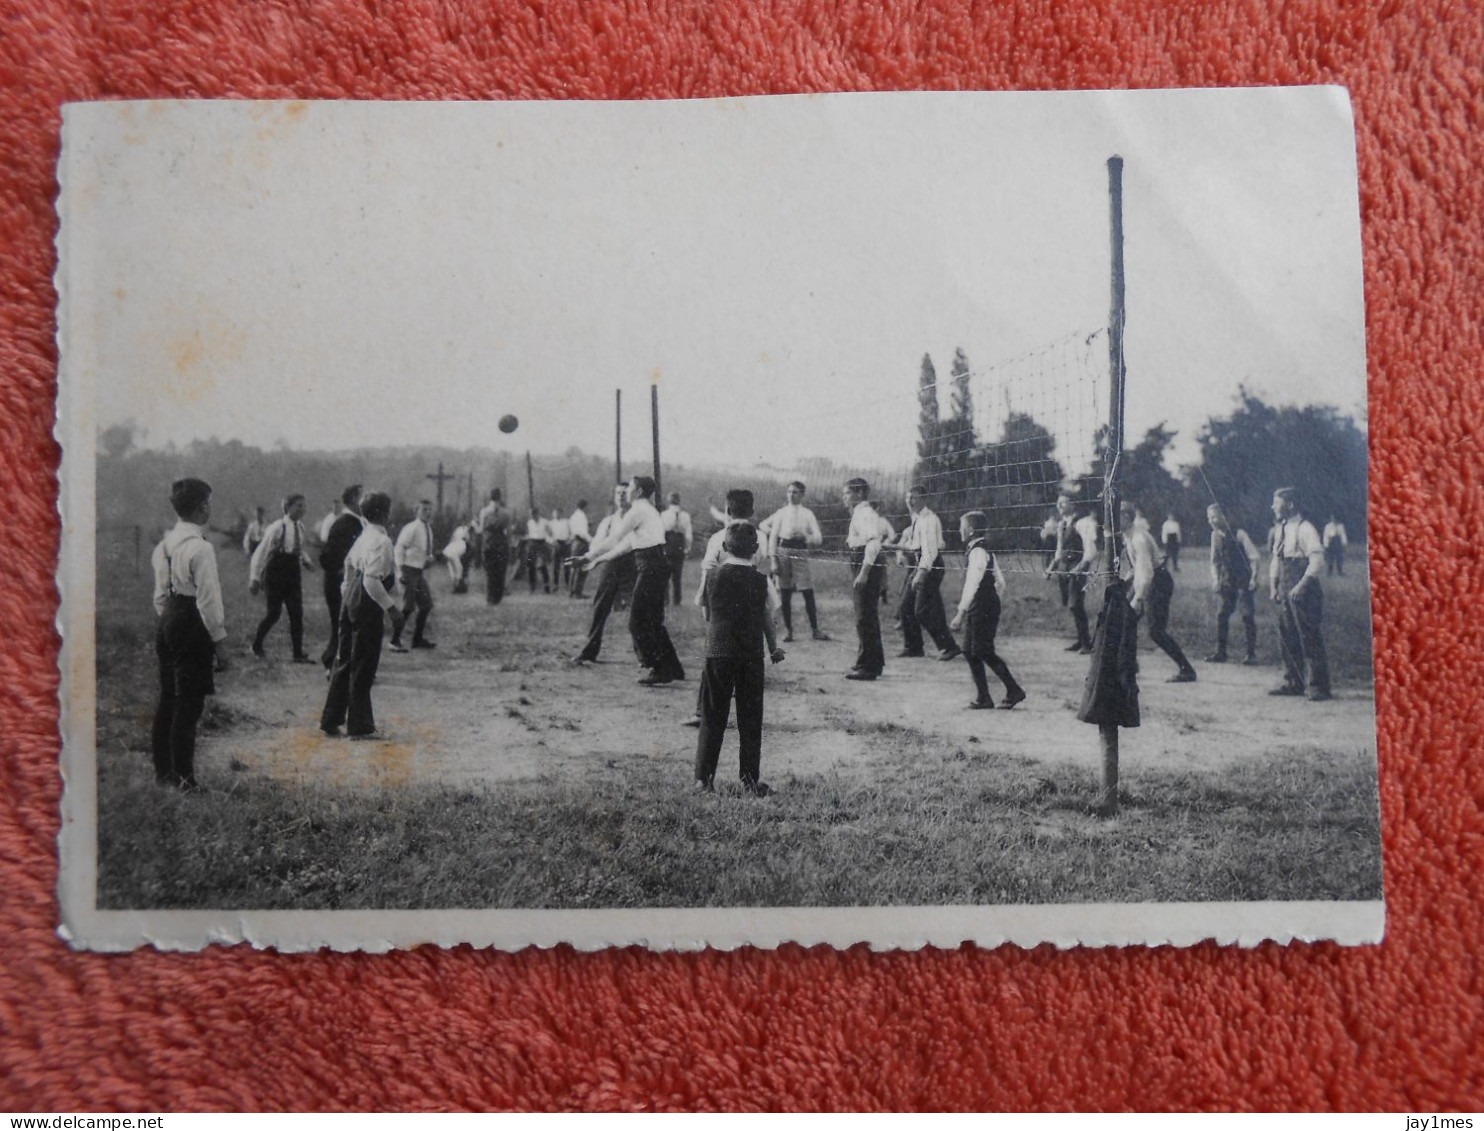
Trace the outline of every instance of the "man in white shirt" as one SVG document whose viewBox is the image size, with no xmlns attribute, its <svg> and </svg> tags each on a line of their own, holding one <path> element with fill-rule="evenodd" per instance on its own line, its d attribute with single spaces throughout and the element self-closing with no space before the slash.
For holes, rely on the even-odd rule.
<svg viewBox="0 0 1484 1131">
<path fill-rule="evenodd" d="M 244 553 L 250 560 L 262 541 L 266 528 L 264 507 L 258 506 L 255 510 L 255 517 L 246 527 L 242 544 Z"/>
<path fill-rule="evenodd" d="M 948 626 L 941 591 L 945 568 L 943 556 L 944 539 L 941 521 L 927 503 L 926 487 L 922 484 L 914 484 L 907 490 L 906 501 L 912 519 L 899 544 L 907 557 L 908 573 L 899 610 L 904 644 L 901 658 L 923 657 L 924 653 L 923 629 L 927 630 L 938 648 L 940 660 L 952 660 L 962 654 Z"/>
<path fill-rule="evenodd" d="M 657 487 L 654 478 L 635 475 L 627 484 L 628 512 L 619 519 L 605 536 L 595 540 L 587 556 L 592 565 L 632 551 L 636 568 L 629 625 L 634 648 L 647 672 L 638 682 L 643 686 L 654 687 L 685 679 L 685 673 L 664 623 L 668 566 L 666 561 L 664 529 L 654 503 Z M 625 549 L 626 542 L 632 546 L 631 551 Z"/>
<path fill-rule="evenodd" d="M 322 545 L 328 541 L 331 527 L 344 511 L 342 498 L 337 498 L 332 501 L 332 510 L 322 518 L 317 528 L 318 541 Z"/>
<path fill-rule="evenodd" d="M 879 678 L 885 667 L 878 606 L 885 581 L 885 570 L 882 552 L 883 536 L 882 519 L 869 501 L 869 484 L 863 478 L 852 478 L 844 486 L 842 498 L 851 515 L 846 544 L 851 553 L 850 562 L 853 573 L 852 592 L 858 639 L 858 652 L 855 665 L 846 675 L 848 680 L 871 681 Z"/>
<path fill-rule="evenodd" d="M 572 598 L 582 598 L 586 574 L 576 559 L 585 555 L 591 543 L 592 537 L 586 508 L 588 504 L 585 499 L 580 499 L 568 520 L 571 537 L 571 554 L 573 559 L 570 574 L 569 593 Z"/>
<path fill-rule="evenodd" d="M 396 551 L 385 527 L 391 504 L 389 496 L 381 492 L 369 492 L 360 501 L 364 527 L 345 558 L 340 644 L 319 726 L 327 735 L 338 735 L 342 724 L 350 738 L 371 738 L 377 735 L 370 693 L 379 665 L 385 620 L 390 618 L 394 634 L 400 635 L 404 620 L 396 601 Z"/>
<path fill-rule="evenodd" d="M 430 523 L 434 507 L 430 500 L 419 500 L 414 517 L 399 532 L 394 549 L 394 563 L 403 592 L 402 621 L 411 617 L 415 606 L 416 613 L 411 644 L 412 649 L 433 649 L 437 644 L 425 638 L 425 627 L 434 605 L 425 571 L 436 562 L 433 534 Z M 402 643 L 401 625 L 394 627 L 390 648 L 393 653 L 407 652 Z"/>
<path fill-rule="evenodd" d="M 503 598 L 509 561 L 511 516 L 503 504 L 501 490 L 491 489 L 489 502 L 482 508 L 474 523 L 478 533 L 484 569 L 486 573 L 486 604 L 498 605 Z"/>
<path fill-rule="evenodd" d="M 631 592 L 636 572 L 631 540 L 622 540 L 617 543 L 619 552 L 612 554 L 604 564 L 597 583 L 593 601 L 593 610 L 588 637 L 583 649 L 572 663 L 579 665 L 597 662 L 601 649 L 606 622 L 620 596 Z M 611 512 L 600 521 L 588 551 L 601 542 L 606 542 L 613 528 L 627 510 L 627 494 L 624 484 L 615 485 Z"/>
<path fill-rule="evenodd" d="M 1173 512 L 1169 512 L 1162 525 L 1160 539 L 1164 549 L 1166 563 L 1169 569 L 1174 572 L 1179 572 L 1179 562 L 1182 539 L 1182 527 Z"/>
<path fill-rule="evenodd" d="M 549 594 L 551 590 L 549 568 L 548 564 L 551 551 L 549 526 L 538 510 L 533 507 L 530 512 L 522 542 L 524 572 L 529 583 L 530 593 L 535 593 L 538 569 L 544 592 Z"/>
<path fill-rule="evenodd" d="M 681 577 L 684 563 L 693 545 L 693 530 L 691 516 L 681 508 L 681 495 L 677 492 L 669 492 L 667 508 L 660 515 L 665 537 L 665 554 L 670 573 L 671 604 L 679 605 L 681 601 Z"/>
<path fill-rule="evenodd" d="M 807 550 L 820 548 L 824 539 L 814 512 L 803 504 L 806 492 L 805 483 L 797 480 L 787 484 L 786 504 L 759 524 L 759 532 L 767 536 L 766 553 L 779 590 L 785 631 L 783 642 L 793 642 L 792 600 L 795 589 L 801 593 L 813 640 L 826 641 L 830 638 L 819 629 L 816 602 Z"/>
<path fill-rule="evenodd" d="M 1085 595 L 1089 577 L 1096 564 L 1097 523 L 1090 515 L 1080 514 L 1077 502 L 1064 493 L 1057 500 L 1058 515 L 1055 550 L 1051 564 L 1046 568 L 1046 577 L 1056 577 L 1063 606 L 1070 609 L 1077 637 L 1065 650 L 1091 654 L 1092 643 L 1085 603 Z"/>
<path fill-rule="evenodd" d="M 261 591 L 266 591 L 266 614 L 257 627 L 252 647 L 254 656 L 265 659 L 264 640 L 284 610 L 288 612 L 293 663 L 313 663 L 303 649 L 302 570 L 315 568 L 308 556 L 302 519 L 306 508 L 303 494 L 290 494 L 283 502 L 283 517 L 269 524 L 250 564 L 250 593 L 255 596 Z"/>
<path fill-rule="evenodd" d="M 547 521 L 548 544 L 552 560 L 552 580 L 553 590 L 559 594 L 564 588 L 564 570 L 572 567 L 576 563 L 569 563 L 572 547 L 571 528 L 569 520 L 563 516 L 558 508 L 553 508 Z"/>
<path fill-rule="evenodd" d="M 1348 537 L 1345 527 L 1332 513 L 1323 530 L 1322 541 L 1324 546 L 1327 575 L 1343 575 L 1344 551 L 1348 544 Z"/>
<path fill-rule="evenodd" d="M 1126 501 L 1120 505 L 1120 516 L 1125 529 L 1122 536 L 1124 553 L 1120 557 L 1119 579 L 1130 584 L 1129 600 L 1135 613 L 1148 622 L 1150 639 L 1176 663 L 1178 672 L 1167 681 L 1174 683 L 1196 682 L 1197 674 L 1179 645 L 1168 632 L 1170 605 L 1174 590 L 1173 578 L 1161 560 L 1159 548 L 1150 531 L 1138 527 L 1134 507 Z"/>
<path fill-rule="evenodd" d="M 1284 487 L 1274 493 L 1272 508 L 1277 523 L 1273 536 L 1274 553 L 1270 564 L 1270 595 L 1279 608 L 1279 626 L 1285 670 L 1285 682 L 1269 693 L 1281 696 L 1301 696 L 1305 694 L 1315 702 L 1332 698 L 1326 651 L 1321 630 L 1323 602 L 1319 577 L 1324 567 L 1324 547 L 1318 530 L 1302 516 L 1300 495 L 1296 488 Z"/>
<path fill-rule="evenodd" d="M 154 580 L 153 602 L 158 619 L 156 647 L 160 681 L 160 697 L 152 726 L 152 753 L 156 782 L 187 791 L 197 788 L 194 770 L 196 729 L 204 709 L 205 697 L 215 693 L 214 672 L 226 670 L 224 610 L 215 552 L 204 534 L 210 519 L 210 486 L 202 480 L 187 477 L 172 484 L 170 499 L 179 520 L 156 547 L 151 557 Z"/>
<path fill-rule="evenodd" d="M 1228 661 L 1229 620 L 1240 604 L 1245 633 L 1246 649 L 1243 664 L 1249 666 L 1257 664 L 1255 648 L 1256 632 L 1254 593 L 1260 559 L 1259 550 L 1244 530 L 1232 528 L 1222 508 L 1215 503 L 1207 508 L 1207 518 L 1212 530 L 1211 552 L 1211 574 L 1217 609 L 1217 649 L 1205 659 L 1215 664 Z"/>
</svg>

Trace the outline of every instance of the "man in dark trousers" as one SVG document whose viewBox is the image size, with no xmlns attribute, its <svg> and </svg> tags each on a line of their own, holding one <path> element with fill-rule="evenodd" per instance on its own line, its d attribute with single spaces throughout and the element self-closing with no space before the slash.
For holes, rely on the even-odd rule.
<svg viewBox="0 0 1484 1131">
<path fill-rule="evenodd" d="M 587 642 L 573 662 L 577 664 L 594 663 L 598 661 L 606 622 L 620 596 L 631 592 L 636 578 L 636 568 L 631 541 L 627 545 L 620 543 L 621 551 L 605 561 L 593 598 L 593 611 Z M 590 545 L 606 539 L 613 528 L 628 509 L 627 496 L 624 484 L 617 484 L 614 490 L 613 511 L 600 522 Z"/>
<path fill-rule="evenodd" d="M 1046 577 L 1056 577 L 1063 606 L 1070 609 L 1077 637 L 1065 650 L 1091 654 L 1092 640 L 1085 602 L 1089 577 L 1096 563 L 1097 522 L 1091 516 L 1079 513 L 1078 505 L 1070 495 L 1062 494 L 1057 501 L 1056 543 L 1052 561 L 1046 570 Z"/>
<path fill-rule="evenodd" d="M 1227 663 L 1231 614 L 1240 607 L 1245 634 L 1244 665 L 1252 666 L 1257 663 L 1254 591 L 1260 558 L 1258 549 L 1244 530 L 1232 528 L 1222 508 L 1215 503 L 1207 508 L 1207 518 L 1212 530 L 1210 555 L 1213 590 L 1217 599 L 1217 648 L 1206 660 L 1213 663 Z"/>
<path fill-rule="evenodd" d="M 1130 584 L 1129 595 L 1133 610 L 1148 623 L 1150 640 L 1163 650 L 1177 666 L 1177 672 L 1167 680 L 1173 683 L 1196 682 L 1197 674 L 1179 644 L 1167 630 L 1175 582 L 1163 561 L 1158 546 L 1149 530 L 1136 524 L 1136 511 L 1131 503 L 1123 502 L 1120 507 L 1124 553 L 1120 557 L 1120 580 Z"/>
<path fill-rule="evenodd" d="M 1300 494 L 1295 488 L 1284 487 L 1275 492 L 1271 506 L 1277 523 L 1273 537 L 1273 555 L 1270 565 L 1270 595 L 1279 608 L 1279 624 L 1286 680 L 1268 694 L 1283 696 L 1305 696 L 1316 702 L 1332 698 L 1327 656 L 1322 633 L 1323 598 L 1319 578 L 1325 567 L 1324 548 L 1319 532 L 1302 514 Z"/>
<path fill-rule="evenodd" d="M 264 640 L 285 609 L 288 613 L 293 663 L 313 663 L 303 649 L 302 569 L 315 569 L 307 557 L 302 519 L 305 512 L 305 500 L 303 494 L 291 494 L 283 502 L 283 517 L 268 525 L 262 542 L 253 556 L 250 571 L 250 593 L 255 596 L 261 591 L 266 591 L 267 610 L 255 633 L 252 651 L 255 656 L 265 659 Z"/>
<path fill-rule="evenodd" d="M 955 659 L 962 654 L 948 626 L 941 591 L 945 568 L 943 553 L 945 542 L 941 521 L 927 504 L 926 487 L 921 484 L 913 484 L 907 492 L 906 501 L 913 518 L 901 541 L 903 552 L 911 555 L 906 563 L 909 567 L 899 610 L 904 642 L 902 657 L 922 657 L 924 653 L 923 633 L 925 629 L 939 650 L 938 658 L 945 661 Z"/>
<path fill-rule="evenodd" d="M 486 573 L 487 603 L 493 605 L 499 604 L 503 598 L 509 561 L 510 513 L 503 503 L 501 489 L 491 489 L 488 502 L 478 515 L 476 524 L 480 532 L 483 565 Z"/>
<path fill-rule="evenodd" d="M 431 523 L 433 503 L 425 499 L 418 502 L 414 518 L 400 530 L 394 546 L 394 560 L 404 597 L 402 612 L 404 621 L 413 619 L 413 633 L 411 647 L 415 649 L 433 649 L 437 645 L 425 636 L 426 623 L 435 603 L 426 576 L 427 568 L 436 561 Z M 389 647 L 392 652 L 406 652 L 401 640 L 401 627 L 395 627 Z"/>
<path fill-rule="evenodd" d="M 154 604 L 159 620 L 156 643 L 160 682 L 160 698 L 151 732 L 155 778 L 160 784 L 188 791 L 197 789 L 194 767 L 196 728 L 204 709 L 205 696 L 215 693 L 214 672 L 227 670 L 223 605 L 215 552 L 204 534 L 210 519 L 210 486 L 202 480 L 187 477 L 172 484 L 170 500 L 179 520 L 153 552 Z"/>
<path fill-rule="evenodd" d="M 851 478 L 843 489 L 843 503 L 852 514 L 846 544 L 851 553 L 852 591 L 859 647 L 855 664 L 844 678 L 857 681 L 873 681 L 884 671 L 884 656 L 879 617 L 879 604 L 885 581 L 885 566 L 881 551 L 883 540 L 882 520 L 869 501 L 869 483 L 861 478 Z"/>
<path fill-rule="evenodd" d="M 711 792 L 732 701 L 735 697 L 740 751 L 740 777 L 745 792 L 763 797 L 772 791 L 759 780 L 765 680 L 763 658 L 764 645 L 773 664 L 785 658 L 774 638 L 767 577 L 756 569 L 754 560 L 760 548 L 757 533 L 750 523 L 740 522 L 726 528 L 723 560 L 705 578 L 708 623 L 706 657 L 700 689 L 701 718 L 695 768 L 697 788 Z"/>
<path fill-rule="evenodd" d="M 693 544 L 693 529 L 691 516 L 681 508 L 681 495 L 677 492 L 669 492 L 667 508 L 660 514 L 665 536 L 665 557 L 668 564 L 671 602 L 678 606 L 681 602 L 681 577 L 684 564 Z"/>
<path fill-rule="evenodd" d="M 344 508 L 329 526 L 320 556 L 320 565 L 323 572 L 323 589 L 330 620 L 329 640 L 321 658 L 322 665 L 328 670 L 332 667 L 338 651 L 339 628 L 344 561 L 350 549 L 361 533 L 362 522 L 359 512 L 363 486 L 356 484 L 344 489 L 341 499 Z"/>
<path fill-rule="evenodd" d="M 403 617 L 394 595 L 396 582 L 395 549 L 385 527 L 391 504 L 387 494 L 372 491 L 362 501 L 363 530 L 344 560 L 345 582 L 342 593 L 342 615 L 337 660 L 332 672 L 320 725 L 325 734 L 338 735 L 343 725 L 349 738 L 372 738 L 377 735 L 370 691 L 377 675 L 386 619 L 391 621 L 394 633 L 401 633 Z"/>
</svg>

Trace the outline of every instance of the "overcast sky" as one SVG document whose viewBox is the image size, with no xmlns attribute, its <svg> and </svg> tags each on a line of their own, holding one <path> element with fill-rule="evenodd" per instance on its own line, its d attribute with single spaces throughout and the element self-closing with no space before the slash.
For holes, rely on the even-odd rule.
<svg viewBox="0 0 1484 1131">
<path fill-rule="evenodd" d="M 1189 460 L 1200 421 L 1228 410 L 1242 381 L 1280 403 L 1330 402 L 1358 415 L 1366 396 L 1361 269 L 1352 119 L 1340 89 L 1278 91 L 837 95 L 693 102 L 440 104 L 135 103 L 68 108 L 64 167 L 65 370 L 96 382 L 97 425 L 137 420 L 153 446 L 211 436 L 319 449 L 419 443 L 612 452 L 614 388 L 625 390 L 627 453 L 647 453 L 649 383 L 659 381 L 665 459 L 683 463 L 910 458 L 919 359 L 930 352 L 945 382 L 955 347 L 999 376 L 999 400 L 1072 424 L 1101 409 L 1107 338 L 1085 339 L 1109 323 L 1109 155 L 1124 156 L 1130 434 L 1163 420 L 1182 434 L 1176 454 Z M 508 439 L 494 429 L 504 412 L 522 421 Z"/>
</svg>

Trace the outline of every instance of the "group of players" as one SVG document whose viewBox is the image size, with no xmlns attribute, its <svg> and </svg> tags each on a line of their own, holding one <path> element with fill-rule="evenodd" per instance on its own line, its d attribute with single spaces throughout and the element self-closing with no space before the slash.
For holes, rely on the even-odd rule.
<svg viewBox="0 0 1484 1131">
<path fill-rule="evenodd" d="M 473 522 L 458 527 L 443 552 L 435 552 L 431 503 L 423 499 L 394 541 L 385 527 L 392 507 L 388 495 L 351 486 L 318 529 L 331 636 L 320 658 L 330 683 L 319 725 L 327 735 L 376 736 L 371 696 L 388 621 L 391 651 L 404 652 L 404 626 L 412 622 L 411 649 L 435 648 L 425 631 L 433 602 L 426 575 L 441 557 L 463 591 L 472 555 L 482 554 L 489 604 L 500 603 L 512 555 L 550 592 L 553 565 L 559 592 L 566 563 L 569 593 L 580 597 L 586 572 L 600 567 L 587 640 L 574 665 L 597 661 L 607 619 L 621 599 L 629 602 L 629 630 L 647 688 L 687 678 L 664 621 L 667 599 L 679 603 L 682 568 L 693 543 L 693 526 L 675 493 L 660 511 L 655 480 L 639 475 L 616 488 L 611 512 L 589 533 L 585 501 L 565 520 L 532 512 L 521 539 L 497 489 Z M 810 571 L 824 538 L 800 482 L 793 482 L 784 506 L 754 527 L 752 492 L 732 490 L 704 555 L 695 599 L 708 620 L 706 654 L 696 709 L 696 786 L 710 791 L 733 700 L 736 704 L 743 789 L 766 794 L 760 771 L 764 661 L 785 658 L 774 635 L 774 613 L 782 613 L 785 644 L 793 637 L 793 595 L 801 594 L 813 640 L 829 640 L 821 628 Z M 946 570 L 944 529 L 920 484 L 907 491 L 910 522 L 900 533 L 878 512 L 864 479 L 851 479 L 842 493 L 851 518 L 846 538 L 858 648 L 846 680 L 875 681 L 886 668 L 880 618 L 890 552 L 907 568 L 897 608 L 905 658 L 923 657 L 926 635 L 944 661 L 965 657 L 976 692 L 971 709 L 994 708 L 986 673 L 993 672 L 1004 686 L 1000 709 L 1012 708 L 1027 697 L 995 646 L 1005 584 L 984 511 L 962 514 L 958 530 L 966 561 L 966 581 L 951 623 L 940 592 Z M 179 520 L 153 552 L 161 694 L 152 734 L 156 776 L 169 785 L 193 790 L 195 731 L 216 672 L 227 667 L 222 596 L 209 541 L 210 486 L 186 478 L 172 485 L 171 502 Z M 1272 694 L 1330 698 L 1318 576 L 1336 557 L 1302 512 L 1297 491 L 1286 487 L 1274 493 L 1269 582 L 1278 609 L 1286 679 Z M 248 525 L 251 593 L 265 593 L 267 608 L 251 647 L 261 657 L 267 633 L 287 610 L 294 663 L 315 662 L 303 649 L 302 571 L 316 568 L 305 545 L 303 496 L 285 498 L 282 519 Z M 1126 503 L 1121 515 L 1120 580 L 1156 642 L 1178 665 L 1171 682 L 1194 682 L 1196 671 L 1168 631 L 1172 564 L 1134 507 Z M 1226 662 L 1230 616 L 1240 607 L 1246 634 L 1245 663 L 1256 663 L 1255 591 L 1260 559 L 1252 540 L 1213 505 L 1211 560 L 1217 603 L 1217 647 L 1207 661 Z M 1077 633 L 1068 651 L 1092 651 L 1085 592 L 1098 567 L 1099 523 L 1068 495 L 1058 499 L 1047 577 L 1056 579 Z"/>
</svg>

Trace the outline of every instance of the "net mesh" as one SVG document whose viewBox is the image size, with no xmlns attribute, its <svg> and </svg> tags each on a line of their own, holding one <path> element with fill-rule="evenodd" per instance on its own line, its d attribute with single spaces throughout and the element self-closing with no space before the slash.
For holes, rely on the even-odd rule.
<svg viewBox="0 0 1484 1131">
<path fill-rule="evenodd" d="M 968 510 L 985 512 L 989 543 L 1006 571 L 1039 572 L 1048 561 L 1056 541 L 1055 505 L 1059 493 L 1069 493 L 1093 518 L 1101 520 L 1107 480 L 1106 440 L 1110 390 L 1107 330 L 1074 333 L 1016 357 L 975 370 L 957 353 L 948 374 L 940 374 L 926 357 L 916 382 L 904 374 L 902 394 L 854 405 L 848 421 L 821 413 L 814 431 L 822 436 L 847 430 L 852 449 L 870 454 L 847 463 L 821 457 L 802 459 L 792 467 L 760 467 L 739 484 L 754 491 L 759 522 L 768 518 L 791 480 L 806 484 L 805 503 L 819 520 L 824 544 L 808 549 L 807 557 L 844 562 L 851 554 L 845 543 L 852 515 L 841 499 L 844 486 L 852 477 L 867 480 L 873 504 L 898 537 L 912 524 L 906 497 L 909 488 L 919 487 L 941 520 L 946 541 L 945 566 L 964 569 L 958 519 Z"/>
</svg>

